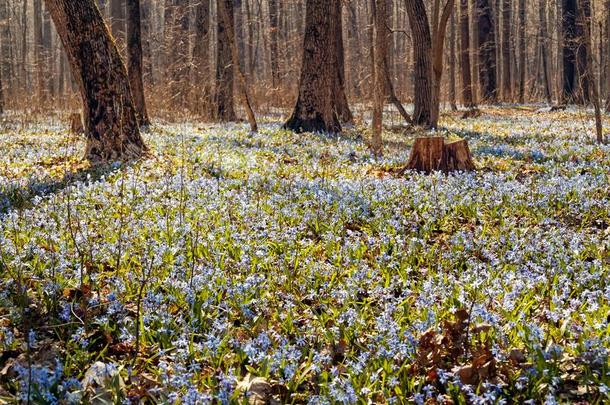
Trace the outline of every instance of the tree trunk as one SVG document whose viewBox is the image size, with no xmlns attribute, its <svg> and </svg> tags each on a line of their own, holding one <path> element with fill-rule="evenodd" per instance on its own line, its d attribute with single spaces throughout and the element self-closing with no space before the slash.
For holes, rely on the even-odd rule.
<svg viewBox="0 0 610 405">
<path fill-rule="evenodd" d="M 578 82 L 577 90 L 575 96 L 575 100 L 577 104 L 586 105 L 591 101 L 590 92 L 591 94 L 591 84 L 593 81 L 590 75 L 593 69 L 588 67 L 589 54 L 593 51 L 585 39 L 587 35 L 591 36 L 591 5 L 590 0 L 579 0 L 577 13 L 576 28 L 577 45 L 576 46 L 576 63 Z"/>
<path fill-rule="evenodd" d="M 375 63 L 374 90 L 375 88 L 372 122 L 372 130 L 371 149 L 374 155 L 381 156 L 383 152 L 382 131 L 383 115 L 383 111 L 386 93 L 386 81 L 385 66 L 387 55 L 388 38 L 387 33 L 387 4 L 386 0 L 376 0 L 374 22 L 374 59 Z"/>
<path fill-rule="evenodd" d="M 456 94 L 456 34 L 455 13 L 451 13 L 450 30 L 450 39 L 449 62 L 449 70 L 450 68 L 449 77 L 450 75 L 449 84 L 449 99 L 451 108 L 453 111 L 457 111 Z"/>
<path fill-rule="evenodd" d="M 574 102 L 576 86 L 576 48 L 577 44 L 576 15 L 577 11 L 576 4 L 576 0 L 562 0 L 562 22 L 563 44 L 563 54 L 562 58 L 563 68 L 563 86 L 561 100 L 562 104 L 568 104 Z"/>
<path fill-rule="evenodd" d="M 234 108 L 234 74 L 230 41 L 230 36 L 228 30 L 234 30 L 233 24 L 227 26 L 223 18 L 218 18 L 217 25 L 217 45 L 216 49 L 217 53 L 216 80 L 215 115 L 217 120 L 222 122 L 233 121 L 237 120 Z M 232 0 L 217 0 L 217 10 L 224 6 L 231 22 L 233 21 L 233 4 Z"/>
<path fill-rule="evenodd" d="M 171 0 L 171 11 L 166 22 L 166 38 L 169 42 L 169 64 L 170 70 L 168 73 L 170 96 L 169 102 L 170 106 L 181 109 L 188 106 L 188 97 L 190 84 L 188 81 L 190 48 L 189 50 L 189 27 L 190 23 L 189 8 L 189 0 Z"/>
<path fill-rule="evenodd" d="M 512 86 L 511 63 L 511 6 L 511 0 L 502 0 L 502 76 L 502 96 L 504 101 L 508 102 L 512 101 Z"/>
<path fill-rule="evenodd" d="M 306 7 L 304 48 L 298 98 L 294 110 L 285 127 L 296 132 L 325 132 L 336 133 L 341 131 L 341 126 L 335 108 L 335 97 L 333 93 L 336 87 L 337 73 L 337 46 L 332 46 L 337 24 L 336 3 L 341 0 L 306 0 Z"/>
<path fill-rule="evenodd" d="M 96 5 L 93 0 L 45 0 L 69 59 L 73 75 L 77 81 L 83 101 L 87 142 L 86 157 L 93 162 L 139 158 L 148 150 L 140 135 L 135 109 L 132 101 L 126 69 L 122 62 L 118 51 Z"/>
<path fill-rule="evenodd" d="M 545 98 L 548 103 L 552 103 L 552 98 L 551 83 L 549 75 L 549 61 L 548 50 L 549 45 L 547 23 L 547 0 L 540 0 L 539 10 L 540 28 L 540 37 L 541 57 L 543 73 L 543 85 Z"/>
<path fill-rule="evenodd" d="M 525 101 L 525 92 L 526 70 L 526 41 L 525 43 L 526 13 L 525 0 L 519 0 L 518 6 L 519 20 L 519 103 L 523 104 Z"/>
<path fill-rule="evenodd" d="M 460 48 L 462 85 L 462 95 L 463 103 L 466 108 L 474 108 L 475 104 L 473 96 L 473 91 L 470 58 L 470 29 L 468 3 L 468 0 L 460 0 Z"/>
<path fill-rule="evenodd" d="M 335 83 L 336 87 L 334 91 L 335 98 L 335 107 L 339 118 L 342 123 L 353 123 L 353 116 L 350 110 L 345 89 L 345 55 L 343 39 L 342 8 L 342 1 L 337 1 L 333 3 L 335 8 L 334 12 L 336 16 L 335 33 L 333 39 L 336 47 L 337 69 L 336 67 L 337 75 Z"/>
<path fill-rule="evenodd" d="M 34 45 L 35 53 L 36 75 L 36 92 L 38 101 L 41 105 L 45 105 L 47 102 L 47 95 L 45 89 L 45 63 L 43 55 L 44 46 L 43 41 L 42 12 L 42 0 L 34 0 L 33 6 L 34 20 L 33 24 L 34 30 Z"/>
<path fill-rule="evenodd" d="M 606 86 L 606 112 L 610 114 L 610 0 L 607 0 L 605 8 L 606 10 L 606 74 L 605 78 Z"/>
<path fill-rule="evenodd" d="M 496 43 L 494 23 L 494 19 L 491 5 L 489 0 L 476 0 L 476 6 L 478 33 L 478 58 L 479 80 L 482 98 L 484 102 L 493 104 L 497 102 L 496 54 Z"/>
<path fill-rule="evenodd" d="M 192 76 L 195 86 L 192 86 L 195 112 L 205 117 L 209 117 L 211 112 L 211 87 L 209 83 L 211 82 L 210 67 L 210 0 L 202 0 L 196 5 L 195 16 L 195 42 L 193 48 L 193 72 Z"/>
<path fill-rule="evenodd" d="M 125 46 L 126 30 L 126 13 L 125 0 L 110 0 L 110 10 L 111 30 L 117 46 L 120 52 L 122 52 Z"/>
<path fill-rule="evenodd" d="M 278 34 L 279 30 L 278 15 L 278 0 L 268 0 L 270 31 L 270 56 L 272 79 L 273 88 L 278 88 L 280 84 L 279 63 L 279 57 Z"/>
<path fill-rule="evenodd" d="M 414 124 L 429 127 L 436 127 L 437 123 L 438 117 L 434 117 L 433 82 L 432 49 L 432 39 L 425 6 L 422 0 L 405 0 L 405 4 L 409 18 L 413 40 L 414 70 L 414 113 L 412 119 Z"/>
<path fill-rule="evenodd" d="M 233 30 L 229 29 L 225 31 L 229 37 L 229 44 L 231 49 L 231 53 L 234 71 L 236 72 L 239 80 L 240 88 L 244 106 L 251 129 L 252 132 L 258 132 L 258 127 L 254 113 L 252 109 L 248 92 L 246 79 L 241 67 L 238 47 L 236 38 Z M 231 26 L 233 23 L 230 18 L 229 12 L 226 7 L 226 3 L 221 3 L 221 8 L 218 9 L 219 16 L 224 22 L 227 27 Z"/>
<path fill-rule="evenodd" d="M 142 58 L 141 31 L 140 6 L 140 0 L 127 0 L 127 7 L 128 21 L 127 30 L 128 76 L 134 104 L 138 121 L 141 126 L 146 126 L 150 124 L 145 102 L 144 89 L 142 75 Z"/>
</svg>

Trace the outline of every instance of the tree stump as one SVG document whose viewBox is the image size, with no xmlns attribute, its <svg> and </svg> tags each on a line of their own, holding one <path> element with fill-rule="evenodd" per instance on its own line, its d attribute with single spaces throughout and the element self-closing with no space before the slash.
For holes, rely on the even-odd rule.
<svg viewBox="0 0 610 405">
<path fill-rule="evenodd" d="M 85 133 L 84 127 L 82 122 L 81 115 L 78 113 L 72 113 L 70 116 L 70 123 L 71 133 L 74 135 L 84 135 Z"/>
<path fill-rule="evenodd" d="M 476 169 L 466 140 L 459 140 L 454 142 L 446 143 L 444 137 L 424 137 L 417 138 L 413 147 L 409 161 L 405 169 L 408 170 L 415 170 L 420 172 L 429 173 L 436 171 L 442 171 L 446 173 L 453 171 L 471 171 Z"/>
</svg>

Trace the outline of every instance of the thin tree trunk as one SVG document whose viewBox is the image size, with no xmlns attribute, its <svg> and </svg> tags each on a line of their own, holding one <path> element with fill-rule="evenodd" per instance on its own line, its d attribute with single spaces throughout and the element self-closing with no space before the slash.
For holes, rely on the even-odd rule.
<svg viewBox="0 0 610 405">
<path fill-rule="evenodd" d="M 578 89 L 576 93 L 576 100 L 577 104 L 587 105 L 590 101 L 591 89 L 593 81 L 591 75 L 593 68 L 588 66 L 589 56 L 593 51 L 590 44 L 586 40 L 587 35 L 591 37 L 591 4 L 590 0 L 579 0 L 576 24 L 577 35 L 576 56 L 576 63 L 578 82 Z"/>
<path fill-rule="evenodd" d="M 540 0 L 539 10 L 540 30 L 540 45 L 543 74 L 543 85 L 545 98 L 548 103 L 552 103 L 552 96 L 551 85 L 549 75 L 549 64 L 548 49 L 549 43 L 548 39 L 547 18 L 547 0 Z"/>
<path fill-rule="evenodd" d="M 192 86 L 194 103 L 194 108 L 197 113 L 205 117 L 209 116 L 211 112 L 211 87 L 209 83 L 211 82 L 210 67 L 210 0 L 200 0 L 196 6 L 195 15 L 195 42 L 193 48 L 193 72 L 192 76 L 195 86 Z"/>
<path fill-rule="evenodd" d="M 276 88 L 280 85 L 279 64 L 279 56 L 278 35 L 279 31 L 278 16 L 278 0 L 268 0 L 270 31 L 270 56 L 272 79 L 273 87 Z"/>
<path fill-rule="evenodd" d="M 375 91 L 372 121 L 372 137 L 370 146 L 373 153 L 377 156 L 381 156 L 383 152 L 382 131 L 383 111 L 386 93 L 386 82 L 385 65 L 387 58 L 387 48 L 388 44 L 387 27 L 387 5 L 386 0 L 376 0 L 375 8 L 374 25 L 375 30 L 374 51 L 375 68 L 374 87 Z"/>
<path fill-rule="evenodd" d="M 223 18 L 218 18 L 217 25 L 217 45 L 216 49 L 217 53 L 216 79 L 215 114 L 217 120 L 223 122 L 236 120 L 236 116 L 234 108 L 234 93 L 233 89 L 234 83 L 234 73 L 230 40 L 231 36 L 228 31 L 233 29 L 233 24 L 227 25 Z M 217 0 L 217 10 L 221 10 L 224 6 L 226 11 L 229 16 L 229 20 L 233 21 L 233 5 L 232 0 Z"/>
<path fill-rule="evenodd" d="M 526 25 L 526 9 L 525 0 L 519 0 L 518 6 L 519 20 L 519 103 L 524 103 L 525 99 L 525 92 L 526 70 L 526 45 L 525 41 Z"/>
<path fill-rule="evenodd" d="M 34 20 L 34 41 L 36 73 L 36 93 L 40 104 L 45 105 L 47 101 L 45 86 L 45 77 L 44 68 L 45 66 L 43 54 L 43 38 L 42 15 L 42 0 L 34 0 L 33 6 Z"/>
<path fill-rule="evenodd" d="M 508 102 L 512 101 L 512 86 L 511 63 L 511 17 L 511 0 L 502 0 L 502 94 L 503 100 Z"/>
<path fill-rule="evenodd" d="M 335 106 L 338 117 L 342 123 L 353 123 L 353 117 L 348 104 L 345 88 L 345 55 L 343 39 L 342 10 L 342 1 L 333 2 L 335 8 L 334 12 L 336 16 L 335 33 L 333 36 L 333 40 L 336 48 L 335 52 L 337 61 L 336 67 L 337 75 L 335 83 L 336 87 L 334 91 L 335 98 Z"/>
<path fill-rule="evenodd" d="M 450 44 L 449 67 L 450 71 L 449 90 L 449 99 L 451 108 L 453 111 L 457 111 L 456 94 L 456 32 L 455 15 L 454 11 L 451 15 L 450 28 Z"/>
<path fill-rule="evenodd" d="M 233 28 L 232 30 L 233 21 L 231 21 L 229 13 L 226 6 L 227 2 L 222 2 L 221 7 L 218 11 L 222 20 L 227 28 L 226 32 L 229 37 L 229 42 L 234 70 L 237 74 L 239 80 L 241 93 L 249 124 L 252 132 L 257 132 L 258 128 L 255 116 L 251 106 L 250 99 L 248 93 L 247 82 L 242 70 L 240 63 L 239 53 Z"/>
<path fill-rule="evenodd" d="M 576 0 L 562 0 L 562 20 L 563 42 L 563 55 L 562 59 L 563 67 L 563 86 L 561 100 L 563 104 L 573 103 L 574 101 L 576 86 L 576 48 L 577 44 L 576 15 L 577 11 L 576 4 Z"/>
<path fill-rule="evenodd" d="M 140 0 L 127 0 L 127 7 L 128 21 L 127 30 L 128 76 L 134 104 L 138 121 L 141 126 L 146 126 L 150 124 L 145 101 L 144 88 L 142 74 L 142 62 L 143 58 L 142 54 L 141 33 L 140 4 Z"/>
<path fill-rule="evenodd" d="M 478 31 L 478 58 L 479 80 L 482 97 L 484 102 L 493 104 L 497 102 L 496 51 L 496 42 L 493 12 L 489 0 L 476 0 L 476 7 Z"/>
<path fill-rule="evenodd" d="M 115 45 L 99 11 L 93 0 L 45 0 L 68 56 L 73 74 L 77 81 L 83 101 L 87 142 L 86 157 L 93 162 L 139 158 L 148 150 L 140 135 L 135 109 L 132 101 L 126 69 Z"/>
<path fill-rule="evenodd" d="M 462 97 L 463 103 L 466 108 L 474 108 L 475 106 L 473 95 L 471 70 L 470 57 L 470 39 L 469 35 L 470 29 L 469 19 L 468 0 L 460 0 L 460 47 L 461 65 L 460 65 L 462 80 Z"/>
<path fill-rule="evenodd" d="M 334 26 L 337 24 L 336 3 L 341 0 L 306 0 L 305 34 L 303 46 L 304 50 L 299 88 L 299 95 L 294 110 L 285 127 L 296 132 L 327 132 L 336 133 L 341 131 L 341 125 L 335 109 L 335 98 L 333 92 L 336 86 L 337 74 L 337 46 L 331 46 L 336 31 Z"/>
<path fill-rule="evenodd" d="M 606 10 L 606 74 L 605 78 L 606 86 L 606 112 L 610 114 L 610 0 L 607 0 L 605 8 Z"/>
</svg>

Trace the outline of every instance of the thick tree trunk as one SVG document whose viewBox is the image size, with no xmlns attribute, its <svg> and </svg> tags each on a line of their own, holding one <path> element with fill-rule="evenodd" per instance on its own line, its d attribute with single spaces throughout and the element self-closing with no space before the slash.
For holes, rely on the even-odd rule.
<svg viewBox="0 0 610 405">
<path fill-rule="evenodd" d="M 562 104 L 568 104 L 574 102 L 576 86 L 576 51 L 577 41 L 576 18 L 577 9 L 576 0 L 562 0 L 562 22 L 563 44 L 563 54 L 562 58 L 563 68 L 563 86 L 561 100 Z"/>
<path fill-rule="evenodd" d="M 270 27 L 270 58 L 272 78 L 273 87 L 278 88 L 280 84 L 279 63 L 279 56 L 278 35 L 279 29 L 278 16 L 278 0 L 268 0 L 269 17 Z"/>
<path fill-rule="evenodd" d="M 335 97 L 333 93 L 336 87 L 337 73 L 337 46 L 332 46 L 337 25 L 336 4 L 339 0 L 306 0 L 306 7 L 304 48 L 298 98 L 294 110 L 285 127 L 296 132 L 327 132 L 336 133 L 341 131 L 341 126 L 335 108 Z"/>
<path fill-rule="evenodd" d="M 142 56 L 141 33 L 140 4 L 140 0 L 127 0 L 127 5 L 128 21 L 127 30 L 128 76 L 137 118 L 140 125 L 145 126 L 150 124 L 145 102 L 144 89 L 142 74 Z"/>
<path fill-rule="evenodd" d="M 502 53 L 502 96 L 504 101 L 508 102 L 512 101 L 512 86 L 511 63 L 511 14 L 512 7 L 511 0 L 502 0 L 502 39 L 501 43 Z"/>
<path fill-rule="evenodd" d="M 217 45 L 216 50 L 217 54 L 216 77 L 215 112 L 216 119 L 221 122 L 236 121 L 236 116 L 234 108 L 234 74 L 231 49 L 229 30 L 232 30 L 234 36 L 234 29 L 233 24 L 227 26 L 223 18 L 218 18 L 217 25 Z M 233 22 L 233 4 L 232 0 L 217 0 L 217 10 L 224 6 L 229 16 L 229 20 Z"/>
<path fill-rule="evenodd" d="M 422 0 L 405 0 L 405 4 L 409 18 L 413 40 L 414 70 L 414 113 L 412 119 L 414 124 L 429 127 L 436 127 L 438 118 L 434 116 L 434 101 L 433 97 L 434 89 L 432 50 L 432 39 L 425 6 Z"/>
<path fill-rule="evenodd" d="M 210 0 L 202 0 L 196 5 L 195 16 L 195 42 L 193 48 L 193 69 L 192 78 L 195 85 L 192 86 L 195 112 L 205 117 L 211 116 L 211 87 L 209 83 L 211 82 L 210 67 Z"/>
<path fill-rule="evenodd" d="M 526 13 L 525 0 L 519 0 L 518 6 L 519 20 L 519 103 L 524 103 L 525 99 L 525 92 L 526 70 L 526 41 L 525 43 Z"/>
<path fill-rule="evenodd" d="M 493 104 L 497 102 L 496 54 L 496 43 L 494 21 L 490 0 L 476 0 L 476 6 L 478 33 L 478 58 L 479 80 L 482 98 L 484 102 Z"/>
<path fill-rule="evenodd" d="M 462 97 L 463 103 L 466 108 L 474 108 L 475 104 L 473 95 L 473 91 L 470 58 L 470 28 L 468 4 L 468 0 L 460 0 L 460 49 L 462 85 Z"/>
<path fill-rule="evenodd" d="M 69 59 L 73 75 L 77 81 L 83 101 L 87 142 L 86 157 L 93 162 L 130 159 L 141 157 L 148 150 L 140 135 L 135 109 L 132 100 L 127 73 L 116 47 L 98 9 L 93 0 L 45 0 Z"/>
</svg>

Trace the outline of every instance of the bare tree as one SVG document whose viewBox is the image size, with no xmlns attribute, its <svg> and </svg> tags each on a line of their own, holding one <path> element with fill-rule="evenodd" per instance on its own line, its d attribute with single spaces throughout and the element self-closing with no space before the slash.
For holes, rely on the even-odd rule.
<svg viewBox="0 0 610 405">
<path fill-rule="evenodd" d="M 526 44 L 525 40 L 526 28 L 526 11 L 525 0 L 519 0 L 518 5 L 519 23 L 519 103 L 524 103 L 525 93 L 526 69 Z"/>
<path fill-rule="evenodd" d="M 270 38 L 270 55 L 272 79 L 273 88 L 275 88 L 280 85 L 279 62 L 279 54 L 278 35 L 279 29 L 278 0 L 268 0 Z"/>
<path fill-rule="evenodd" d="M 460 57 L 461 65 L 460 67 L 462 79 L 462 99 L 463 103 L 466 108 L 474 108 L 476 105 L 474 99 L 472 81 L 470 57 L 470 26 L 468 0 L 460 0 Z"/>
<path fill-rule="evenodd" d="M 382 131 L 383 111 L 386 93 L 386 78 L 385 65 L 387 58 L 388 37 L 386 32 L 387 18 L 387 0 L 375 0 L 374 49 L 374 59 L 375 63 L 374 70 L 374 86 L 375 90 L 372 123 L 372 137 L 370 146 L 373 153 L 377 156 L 381 156 L 383 152 Z"/>
<path fill-rule="evenodd" d="M 573 102 L 574 100 L 576 85 L 576 48 L 577 44 L 576 27 L 576 15 L 577 11 L 576 4 L 576 0 L 562 0 L 562 23 L 563 45 L 563 54 L 562 58 L 563 68 L 563 86 L 561 98 L 561 102 L 565 104 Z"/>
<path fill-rule="evenodd" d="M 511 63 L 511 14 L 512 7 L 511 0 L 502 0 L 502 39 L 501 43 L 502 63 L 502 96 L 505 101 L 512 101 L 512 86 Z"/>
<path fill-rule="evenodd" d="M 211 96 L 210 56 L 210 0 L 200 0 L 195 7 L 195 40 L 192 53 L 193 56 L 191 80 L 197 85 L 192 86 L 195 113 L 208 117 L 211 113 Z"/>
<path fill-rule="evenodd" d="M 73 75 L 78 83 L 83 102 L 87 142 L 86 149 L 86 157 L 93 162 L 139 158 L 148 150 L 140 135 L 135 108 L 132 101 L 126 69 L 99 10 L 93 0 L 45 0 L 69 59 Z"/>
<path fill-rule="evenodd" d="M 549 35 L 547 25 L 547 0 L 540 0 L 539 9 L 540 37 L 540 50 L 543 74 L 542 73 L 543 83 L 543 87 L 545 98 L 548 103 L 552 103 L 552 94 L 549 73 L 549 55 L 548 57 L 549 49 Z"/>
</svg>

